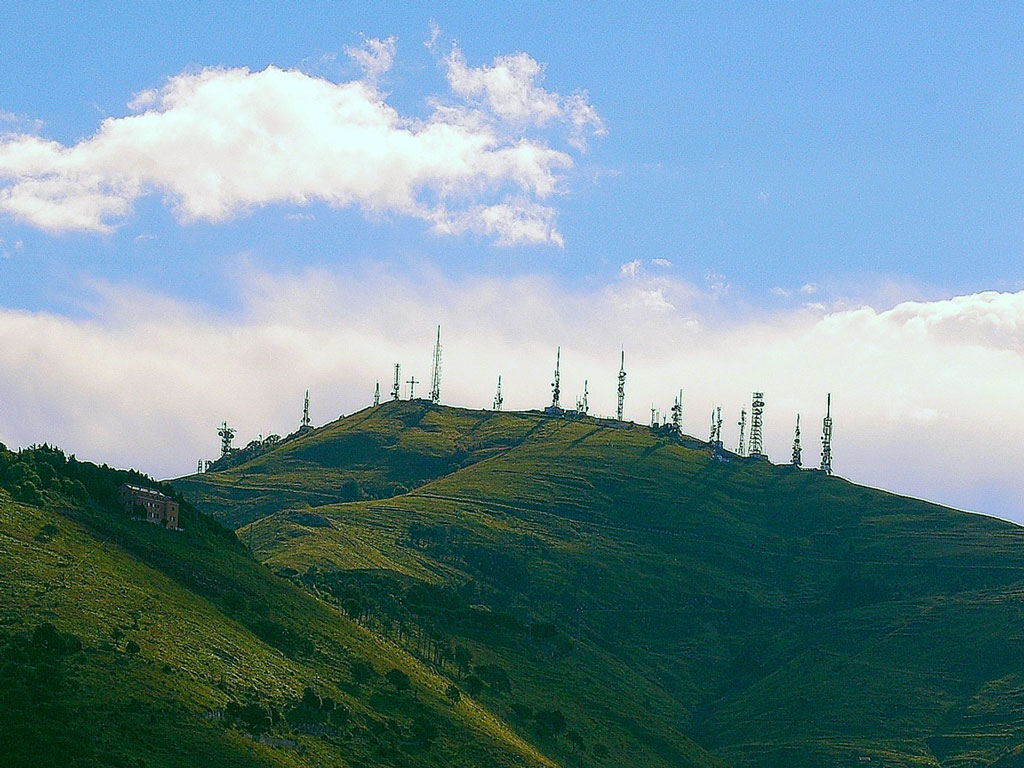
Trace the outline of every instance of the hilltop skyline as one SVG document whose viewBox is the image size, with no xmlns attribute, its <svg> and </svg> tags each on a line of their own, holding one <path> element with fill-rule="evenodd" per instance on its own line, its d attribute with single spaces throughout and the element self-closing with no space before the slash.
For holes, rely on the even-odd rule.
<svg viewBox="0 0 1024 768">
<path fill-rule="evenodd" d="M 446 355 L 442 403 L 488 408 L 500 373 L 508 410 L 544 407 L 557 345 L 562 346 L 563 401 L 571 403 L 587 378 L 593 410 L 613 415 L 619 349 L 627 354 L 626 418 L 643 423 L 683 388 L 686 432 L 704 438 L 711 407 L 724 407 L 726 446 L 734 445 L 737 415 L 754 390 L 766 392 L 765 444 L 773 461 L 786 461 L 796 412 L 801 413 L 808 465 L 815 465 L 826 392 L 833 392 L 836 472 L 859 482 L 1024 522 L 1024 488 L 1011 446 L 1024 424 L 1014 405 L 1024 369 L 1023 145 L 1021 10 L 996 6 L 928 10 L 811 6 L 716 8 L 653 3 L 634 12 L 611 4 L 585 9 L 469 4 L 434 13 L 404 5 L 384 14 L 378 4 L 207 7 L 191 12 L 111 2 L 59 11 L 18 2 L 0 9 L 0 23 L 12 31 L 0 72 L 0 441 L 15 446 L 50 441 L 80 455 L 167 476 L 183 474 L 217 451 L 216 425 L 227 418 L 242 441 L 298 423 L 305 388 L 318 425 L 369 404 L 376 379 L 387 392 L 392 364 L 428 380 L 434 327 L 441 323 Z"/>
</svg>

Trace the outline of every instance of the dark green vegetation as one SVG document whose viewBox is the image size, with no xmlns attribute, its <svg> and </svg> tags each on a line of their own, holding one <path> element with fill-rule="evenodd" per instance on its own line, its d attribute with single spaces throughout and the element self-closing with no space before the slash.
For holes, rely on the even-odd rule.
<svg viewBox="0 0 1024 768">
<path fill-rule="evenodd" d="M 442 679 L 438 695 L 478 703 L 563 766 L 813 765 L 1002 766 L 1024 765 L 1024 531 L 1013 525 L 853 485 L 839 478 L 739 459 L 723 462 L 638 427 L 617 428 L 532 414 L 487 414 L 399 401 L 344 418 L 224 472 L 184 478 L 174 486 L 231 525 L 269 567 L 353 618 L 366 632 L 410 653 Z M 387 683 L 398 692 L 405 685 L 397 674 Z"/>
<path fill-rule="evenodd" d="M 6 768 L 53 766 L 206 767 L 270 766 L 552 766 L 545 756 L 469 696 L 453 699 L 448 678 L 344 615 L 341 609 L 259 565 L 231 531 L 186 505 L 181 515 L 182 532 L 128 518 L 115 502 L 119 483 L 154 484 L 144 476 L 79 462 L 45 446 L 14 454 L 0 446 L 0 764 Z"/>
</svg>

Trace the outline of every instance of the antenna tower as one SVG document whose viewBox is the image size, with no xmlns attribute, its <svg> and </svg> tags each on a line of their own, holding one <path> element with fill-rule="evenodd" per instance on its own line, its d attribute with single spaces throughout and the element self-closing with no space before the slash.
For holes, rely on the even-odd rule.
<svg viewBox="0 0 1024 768">
<path fill-rule="evenodd" d="M 413 376 L 405 383 L 409 384 L 409 398 L 410 400 L 414 399 L 414 388 L 417 383 L 421 383 Z"/>
<path fill-rule="evenodd" d="M 739 429 L 739 435 L 737 451 L 737 455 L 741 456 L 745 456 L 745 433 L 747 421 L 747 413 L 745 408 L 741 408 L 740 419 L 738 423 Z"/>
<path fill-rule="evenodd" d="M 717 406 L 715 410 L 715 442 L 721 447 L 722 422 L 723 423 L 721 412 L 721 407 Z"/>
<path fill-rule="evenodd" d="M 493 409 L 496 411 L 502 411 L 503 399 L 501 387 L 501 375 L 498 376 L 497 388 L 493 403 Z"/>
<path fill-rule="evenodd" d="M 833 422 L 830 413 L 830 392 L 827 397 L 827 406 L 826 415 L 823 420 L 822 437 L 821 436 L 822 448 L 820 469 L 827 475 L 832 475 L 832 434 Z"/>
<path fill-rule="evenodd" d="M 762 436 L 763 414 L 765 404 L 763 392 L 756 392 L 752 393 L 749 450 L 749 455 L 756 457 L 763 457 L 763 440 Z"/>
<path fill-rule="evenodd" d="M 395 362 L 394 369 L 394 375 L 393 386 L 391 392 L 391 396 L 392 400 L 398 400 L 400 396 L 400 364 Z"/>
<path fill-rule="evenodd" d="M 375 384 L 375 388 L 373 400 L 373 407 L 379 406 L 380 400 L 380 390 L 379 379 Z"/>
<path fill-rule="evenodd" d="M 678 396 L 675 400 L 671 410 L 672 418 L 672 424 L 673 430 L 677 436 L 682 434 L 683 400 L 683 392 L 680 388 Z"/>
<path fill-rule="evenodd" d="M 716 439 L 716 427 L 715 412 L 714 407 L 711 412 L 711 423 L 709 435 L 709 443 L 714 443 Z"/>
<path fill-rule="evenodd" d="M 621 355 L 620 370 L 618 374 L 617 407 L 617 421 L 623 421 L 624 390 L 626 378 L 626 373 L 624 369 L 624 350 L 622 350 Z"/>
<path fill-rule="evenodd" d="M 584 391 L 582 397 L 577 400 L 576 410 L 584 415 L 588 413 L 589 409 L 588 400 L 588 383 L 585 379 L 584 386 Z"/>
<path fill-rule="evenodd" d="M 802 449 L 800 423 L 800 416 L 799 412 L 796 416 L 796 423 L 795 427 L 791 461 L 792 465 L 796 467 L 800 467 L 802 463 Z"/>
<path fill-rule="evenodd" d="M 556 367 L 554 373 L 554 379 L 552 383 L 552 409 L 560 409 L 560 345 L 557 349 L 556 358 Z"/>
<path fill-rule="evenodd" d="M 232 451 L 232 442 L 236 433 L 234 428 L 229 427 L 225 420 L 219 429 L 217 434 L 221 439 L 221 458 L 229 455 Z"/>
<path fill-rule="evenodd" d="M 204 460 L 200 458 L 198 461 L 197 466 L 197 474 L 199 473 L 203 473 L 204 471 Z"/>
<path fill-rule="evenodd" d="M 442 359 L 442 351 L 440 339 L 440 325 L 438 325 L 436 342 L 434 348 L 433 361 L 432 380 L 430 394 L 430 399 L 433 404 L 439 404 L 440 398 L 441 365 Z"/>
<path fill-rule="evenodd" d="M 305 393 L 302 419 L 301 424 L 301 428 L 305 429 L 310 427 L 309 406 L 309 390 L 307 389 Z"/>
<path fill-rule="evenodd" d="M 654 405 L 652 403 L 651 410 L 651 421 L 650 425 L 653 429 L 658 426 L 658 417 L 657 412 Z"/>
</svg>

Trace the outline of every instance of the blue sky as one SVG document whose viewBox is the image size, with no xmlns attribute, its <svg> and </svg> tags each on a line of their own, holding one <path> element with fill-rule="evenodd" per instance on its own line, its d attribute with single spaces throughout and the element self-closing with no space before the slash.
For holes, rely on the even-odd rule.
<svg viewBox="0 0 1024 768">
<path fill-rule="evenodd" d="M 272 174 L 260 183 L 269 202 L 228 202 L 223 217 L 164 165 L 116 196 L 128 207 L 99 227 L 43 226 L 43 218 L 0 206 L 0 305 L 12 327 L 30 319 L 39 331 L 111 345 L 122 327 L 136 327 L 134 342 L 148 349 L 161 334 L 123 308 L 155 303 L 206 328 L 222 325 L 242 334 L 285 322 L 264 295 L 306 279 L 305 297 L 351 301 L 338 327 L 378 329 L 373 348 L 400 343 L 445 317 L 468 357 L 475 355 L 471 331 L 501 344 L 522 369 L 550 367 L 535 349 L 578 341 L 595 358 L 624 344 L 638 350 L 651 371 L 631 415 L 640 420 L 659 394 L 657 365 L 670 356 L 699 413 L 720 399 L 710 378 L 736 379 L 723 369 L 696 381 L 698 362 L 749 353 L 736 339 L 764 337 L 767 350 L 856 319 L 862 305 L 908 334 L 923 322 L 936 329 L 925 343 L 909 336 L 879 358 L 877 343 L 850 334 L 851 354 L 827 371 L 828 341 L 792 358 L 810 395 L 836 389 L 861 408 L 850 476 L 988 512 L 1024 516 L 1011 470 L 994 472 L 982 458 L 964 482 L 933 490 L 935 455 L 898 474 L 872 455 L 872 424 L 892 424 L 915 440 L 944 439 L 970 429 L 979 444 L 1001 428 L 993 416 L 962 425 L 955 417 L 971 408 L 942 392 L 913 419 L 894 389 L 911 400 L 919 375 L 923 401 L 944 370 L 977 371 L 979 348 L 995 385 L 984 412 L 996 411 L 1017 380 L 1024 340 L 1017 324 L 1024 278 L 1023 10 L 1013 4 L 894 7 L 890 4 L 742 4 L 358 3 L 176 4 L 136 3 L 43 4 L 14 2 L 0 6 L 0 196 L 56 171 L 23 159 L 37 146 L 24 137 L 57 142 L 67 153 L 112 121 L 169 108 L 160 95 L 128 107 L 140 94 L 211 71 L 261 73 L 269 66 L 306 74 L 272 86 L 363 82 L 405 121 L 434 121 L 438 102 L 463 109 L 455 120 L 483 119 L 509 148 L 521 140 L 557 155 L 554 193 L 521 182 L 522 167 L 498 177 L 484 194 L 473 180 L 452 197 L 432 178 L 414 201 L 384 203 L 357 185 L 354 202 L 343 202 L 311 181 L 304 204 L 276 188 Z M 0 439 L 15 445 L 56 438 L 84 452 L 171 475 L 191 467 L 218 408 L 199 408 L 186 423 L 170 420 L 156 390 L 132 406 L 147 413 L 145 425 L 183 446 L 175 459 L 155 444 L 137 456 L 116 449 L 118 437 L 66 404 L 53 404 L 34 386 L 10 387 L 0 419 Z M 524 113 L 512 119 L 472 85 L 504 56 L 522 53 L 544 68 L 531 82 L 559 114 Z M 371 378 L 384 377 L 394 348 L 375 361 L 334 369 L 312 358 L 308 377 L 339 397 L 322 419 L 358 406 Z M 301 375 L 237 397 L 264 420 L 248 431 L 287 430 L 280 392 L 304 387 Z M 478 208 L 509 203 L 543 219 L 543 233 L 512 237 Z M 393 61 L 374 78 L 347 52 L 394 37 Z M 741 392 L 791 384 L 770 362 L 727 395 L 735 411 Z M 116 157 L 94 161 L 80 152 L 82 166 L 116 185 L 126 172 Z M 583 130 L 584 149 L 572 132 L 573 93 L 597 115 Z M 535 326 L 537 295 L 561 307 L 546 330 Z M 85 192 L 78 186 L 46 201 L 51 218 Z M 494 366 L 461 396 L 487 402 Z M 31 351 L 0 361 L 19 373 L 44 359 Z M 163 151 L 137 134 L 112 153 Z M 82 386 L 80 410 L 96 412 L 95 374 Z M 344 294 L 345 286 L 383 297 L 378 307 Z M 197 374 L 187 378 L 191 402 L 207 400 Z M 900 346 L 931 349 L 928 359 L 909 363 Z M 788 438 L 789 412 L 776 429 L 780 455 Z M 452 50 L 466 68 L 462 85 L 453 80 Z M 252 112 L 261 120 L 279 105 L 268 97 Z M 524 316 L 523 334 L 494 318 Z M 299 324 L 290 331 L 299 347 L 313 330 Z M 606 329 L 598 319 L 624 310 L 620 325 Z M 1004 298 L 948 303 L 990 291 Z M 166 356 L 181 361 L 194 352 L 167 347 Z M 449 314 L 464 295 L 478 296 L 453 317 Z M 790 410 L 811 407 L 794 394 Z M 223 159 L 196 155 L 193 166 Z M 447 232 L 434 225 L 443 207 Z M 406 313 L 406 324 L 381 318 Z M 544 397 L 543 379 L 529 395 Z"/>
</svg>

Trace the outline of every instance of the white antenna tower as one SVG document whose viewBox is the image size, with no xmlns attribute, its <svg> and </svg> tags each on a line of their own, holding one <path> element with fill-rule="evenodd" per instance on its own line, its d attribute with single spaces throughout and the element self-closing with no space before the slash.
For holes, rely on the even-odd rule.
<svg viewBox="0 0 1024 768">
<path fill-rule="evenodd" d="M 302 421 L 301 422 L 301 428 L 306 429 L 310 427 L 309 406 L 309 391 L 308 388 L 305 392 Z"/>
<path fill-rule="evenodd" d="M 584 387 L 584 391 L 581 398 L 577 399 L 576 409 L 578 413 L 587 414 L 589 410 L 588 399 L 588 382 L 585 378 Z"/>
<path fill-rule="evenodd" d="M 373 406 L 375 407 L 379 406 L 380 400 L 380 390 L 379 379 L 375 384 L 375 388 L 373 400 Z"/>
<path fill-rule="evenodd" d="M 551 407 L 554 409 L 560 409 L 560 345 L 557 349 L 556 358 L 556 367 L 554 371 L 554 379 L 552 383 L 552 403 Z"/>
<path fill-rule="evenodd" d="M 651 421 L 650 425 L 653 429 L 658 426 L 658 418 L 657 413 L 655 407 L 652 402 L 651 411 Z"/>
<path fill-rule="evenodd" d="M 624 390 L 626 378 L 626 373 L 624 369 L 624 350 L 621 350 L 621 357 L 620 370 L 618 374 L 617 407 L 617 421 L 623 421 Z"/>
<path fill-rule="evenodd" d="M 763 451 L 763 441 L 762 432 L 764 407 L 765 405 L 763 392 L 755 392 L 752 394 L 749 451 L 750 456 L 760 458 L 764 456 Z"/>
<path fill-rule="evenodd" d="M 499 375 L 498 377 L 496 394 L 494 398 L 493 405 L 493 409 L 496 411 L 502 411 L 503 399 L 501 387 L 501 376 Z"/>
<path fill-rule="evenodd" d="M 722 424 L 723 422 L 721 412 L 721 407 L 717 406 L 715 410 L 715 441 L 718 447 L 721 447 Z"/>
<path fill-rule="evenodd" d="M 802 449 L 800 423 L 800 414 L 797 412 L 796 419 L 796 423 L 795 427 L 791 461 L 792 465 L 796 467 L 800 467 L 802 463 Z"/>
<path fill-rule="evenodd" d="M 391 400 L 398 400 L 400 397 L 400 363 L 394 363 L 394 375 L 393 386 L 391 392 Z"/>
<path fill-rule="evenodd" d="M 711 416 L 709 436 L 709 443 L 713 444 L 716 440 L 716 428 L 715 409 L 713 408 L 711 412 Z"/>
<path fill-rule="evenodd" d="M 671 410 L 672 418 L 672 424 L 673 430 L 677 436 L 682 435 L 683 411 L 683 391 L 681 388 L 677 397 L 675 400 Z"/>
<path fill-rule="evenodd" d="M 820 469 L 827 475 L 832 475 L 832 434 L 833 422 L 830 413 L 830 392 L 827 397 L 827 408 L 826 415 L 823 420 L 822 437 L 821 436 L 822 448 Z"/>
<path fill-rule="evenodd" d="M 442 359 L 442 351 L 440 339 L 440 325 L 437 326 L 437 336 L 434 349 L 433 362 L 432 381 L 430 393 L 430 399 L 433 404 L 439 404 L 440 398 L 441 365 Z"/>
<path fill-rule="evenodd" d="M 742 456 L 746 456 L 745 433 L 747 421 L 747 413 L 745 407 L 741 408 L 740 419 L 738 423 L 739 429 L 739 435 L 737 451 L 737 455 Z"/>
<path fill-rule="evenodd" d="M 221 437 L 221 458 L 229 455 L 232 451 L 232 442 L 236 433 L 235 429 L 228 426 L 225 420 L 219 429 L 217 434 Z"/>
</svg>

